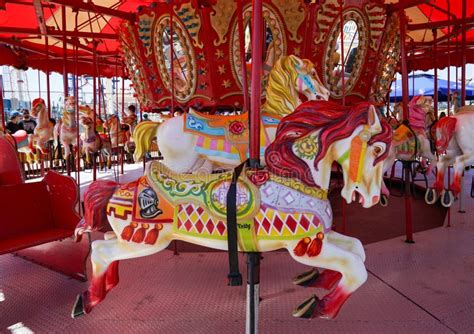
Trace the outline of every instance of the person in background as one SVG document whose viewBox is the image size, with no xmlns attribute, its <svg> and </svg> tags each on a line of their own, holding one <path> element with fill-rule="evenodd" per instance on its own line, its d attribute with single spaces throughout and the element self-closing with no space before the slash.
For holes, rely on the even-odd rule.
<svg viewBox="0 0 474 334">
<path fill-rule="evenodd" d="M 149 121 L 148 114 L 144 113 L 146 114 L 143 114 L 143 121 Z"/>
<path fill-rule="evenodd" d="M 36 121 L 30 117 L 29 111 L 27 109 L 23 109 L 23 120 L 19 123 L 22 124 L 24 130 L 29 134 L 33 134 L 35 129 L 37 125 Z"/>
<path fill-rule="evenodd" d="M 20 130 L 24 130 L 23 127 L 23 125 L 20 120 L 20 114 L 18 111 L 14 111 L 10 116 L 10 121 L 6 123 L 6 128 L 9 133 L 12 134 Z"/>
</svg>

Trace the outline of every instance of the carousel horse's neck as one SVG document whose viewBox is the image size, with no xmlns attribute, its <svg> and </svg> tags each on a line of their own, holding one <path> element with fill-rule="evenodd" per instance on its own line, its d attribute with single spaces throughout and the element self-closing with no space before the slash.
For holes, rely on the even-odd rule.
<svg viewBox="0 0 474 334">
<path fill-rule="evenodd" d="M 89 127 L 84 127 L 85 129 L 85 142 L 87 143 L 91 143 L 95 142 L 96 138 L 96 133 L 93 126 Z"/>
<path fill-rule="evenodd" d="M 75 115 L 74 113 L 70 113 L 66 111 L 63 115 L 63 123 L 62 121 L 63 126 L 69 129 L 74 129 L 77 127 L 76 122 Z"/>
<path fill-rule="evenodd" d="M 40 128 L 49 127 L 50 125 L 48 112 L 47 111 L 45 107 L 38 112 L 37 121 L 38 121 L 37 128 Z"/>
</svg>

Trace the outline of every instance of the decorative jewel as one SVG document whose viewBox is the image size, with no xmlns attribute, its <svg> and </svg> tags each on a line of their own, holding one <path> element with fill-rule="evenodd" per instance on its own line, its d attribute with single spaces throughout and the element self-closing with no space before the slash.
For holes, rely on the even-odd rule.
<svg viewBox="0 0 474 334">
<path fill-rule="evenodd" d="M 241 122 L 239 121 L 235 121 L 230 123 L 229 128 L 230 132 L 236 135 L 239 135 L 243 133 L 245 129 L 245 125 Z"/>
<path fill-rule="evenodd" d="M 268 181 L 270 176 L 269 175 L 268 171 L 257 171 L 249 175 L 249 180 L 257 186 L 260 186 L 264 184 Z"/>
</svg>

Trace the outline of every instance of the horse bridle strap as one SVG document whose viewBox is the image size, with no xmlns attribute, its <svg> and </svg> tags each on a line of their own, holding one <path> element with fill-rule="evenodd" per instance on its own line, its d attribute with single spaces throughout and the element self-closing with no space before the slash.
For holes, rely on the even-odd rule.
<svg viewBox="0 0 474 334">
<path fill-rule="evenodd" d="M 229 259 L 229 272 L 228 277 L 229 281 L 228 285 L 233 286 L 238 286 L 242 285 L 242 276 L 239 271 L 237 229 L 237 184 L 239 177 L 243 170 L 247 162 L 247 159 L 234 169 L 230 186 L 228 191 L 226 200 L 227 208 L 226 216 L 227 220 L 228 255 Z"/>
</svg>

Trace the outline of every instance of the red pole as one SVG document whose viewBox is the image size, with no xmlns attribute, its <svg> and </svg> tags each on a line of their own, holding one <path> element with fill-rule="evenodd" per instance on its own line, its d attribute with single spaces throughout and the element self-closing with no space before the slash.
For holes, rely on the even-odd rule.
<svg viewBox="0 0 474 334">
<path fill-rule="evenodd" d="M 74 56 L 75 76 L 74 81 L 75 79 L 75 89 L 74 93 L 75 97 L 76 119 L 76 172 L 77 190 L 80 195 L 80 186 L 81 156 L 81 151 L 80 146 L 81 148 L 80 138 L 79 127 L 80 129 L 79 122 L 79 116 L 78 83 L 78 74 L 79 76 L 78 69 L 78 48 L 77 43 L 74 49 Z M 78 40 L 77 36 L 78 28 L 78 16 L 79 12 L 76 12 L 75 19 L 75 28 L 76 40 Z M 82 206 L 79 204 L 79 215 L 81 212 Z"/>
<path fill-rule="evenodd" d="M 121 78 L 122 84 L 122 88 L 121 103 L 122 105 L 121 110 L 123 116 L 124 114 L 124 103 L 125 105 L 124 91 L 125 87 L 124 83 L 124 79 L 123 77 Z M 124 174 L 124 160 L 122 156 L 121 167 L 121 174 Z M 131 132 L 132 134 L 131 130 L 132 126 L 130 125 L 129 131 L 131 136 Z M 122 74 L 123 72 L 123 67 L 122 69 Z M 124 144 L 127 145 L 127 143 Z"/>
<path fill-rule="evenodd" d="M 433 29 L 432 31 L 433 35 L 433 43 L 434 74 L 434 111 L 437 119 L 439 118 L 438 111 L 438 68 L 437 61 L 438 57 L 437 50 L 437 40 L 436 42 L 437 36 L 437 29 Z"/>
<path fill-rule="evenodd" d="M 466 86 L 465 88 L 466 82 L 466 28 L 467 30 L 466 23 L 467 7 L 466 0 L 462 0 L 462 39 L 461 44 L 462 42 L 461 50 L 462 57 L 461 80 L 461 106 L 465 106 L 466 94 Z"/>
<path fill-rule="evenodd" d="M 263 36 L 263 16 L 262 18 L 263 7 L 262 0 L 253 0 L 253 16 L 252 20 L 253 24 L 252 29 L 252 71 L 251 75 L 252 79 L 251 86 L 251 106 L 249 118 L 250 124 L 250 166 L 256 168 L 260 162 L 260 116 L 261 92 L 262 56 Z"/>
<path fill-rule="evenodd" d="M 245 40 L 245 36 L 243 18 L 243 0 L 238 0 L 238 7 L 237 11 L 238 19 L 237 17 L 238 23 L 238 32 L 240 37 L 239 39 L 241 66 L 242 83 L 243 95 L 243 111 L 248 113 L 249 109 L 249 94 L 248 89 L 247 74 L 245 54 L 245 46 L 244 44 Z"/>
<path fill-rule="evenodd" d="M 49 61 L 49 43 L 48 36 L 45 36 L 46 57 L 46 84 L 47 96 L 48 106 L 47 104 L 48 112 L 48 116 L 51 117 L 51 103 L 50 80 Z"/>
<path fill-rule="evenodd" d="M 341 85 L 342 91 L 342 105 L 345 105 L 345 77 L 344 73 L 345 71 L 344 40 L 344 25 L 343 6 L 343 2 L 342 0 L 338 0 L 340 7 L 339 6 L 340 22 L 340 26 L 341 48 L 341 80 L 342 87 Z"/>
<path fill-rule="evenodd" d="M 404 121 L 409 119 L 408 101 L 408 70 L 407 61 L 406 38 L 406 19 L 404 11 L 400 11 L 400 41 L 401 59 L 402 81 L 402 90 L 403 112 Z M 412 210 L 410 178 L 410 170 L 411 166 L 405 163 L 403 168 L 404 172 L 405 192 L 404 196 L 405 208 L 406 241 L 408 243 L 413 243 L 413 233 Z"/>
<path fill-rule="evenodd" d="M 174 117 L 174 114 L 175 91 L 174 70 L 174 36 L 173 21 L 173 7 L 174 5 L 172 0 L 169 6 L 170 12 L 170 35 L 169 39 L 170 47 L 170 68 L 171 74 L 170 72 L 171 88 L 171 112 Z"/>
<path fill-rule="evenodd" d="M 5 117 L 4 105 L 3 94 L 3 77 L 4 76 L 0 75 L 0 111 L 2 118 L 2 127 L 5 132 L 6 132 L 6 127 L 5 129 L 6 124 Z"/>
<path fill-rule="evenodd" d="M 97 42 L 93 40 L 93 116 L 94 132 L 96 131 L 97 109 L 97 101 L 96 96 L 97 90 L 97 86 L 96 82 L 97 78 L 97 57 L 96 52 Z M 97 163 L 96 158 L 97 157 L 93 156 L 93 166 L 92 164 L 93 172 L 93 181 L 96 181 L 97 177 Z M 99 160 L 101 159 L 100 150 L 99 153 Z M 98 134 L 96 133 L 96 135 L 100 135 Z M 104 162 L 105 164 L 108 162 Z"/>
<path fill-rule="evenodd" d="M 68 95 L 68 87 L 67 66 L 67 52 L 66 33 L 67 29 L 66 20 L 66 9 L 65 5 L 62 5 L 61 8 L 62 18 L 63 40 L 62 39 L 63 45 L 63 78 L 64 96 L 67 97 Z"/>
<path fill-rule="evenodd" d="M 448 54 L 447 61 L 447 71 L 448 90 L 447 95 L 448 93 L 447 100 L 447 112 L 448 116 L 450 114 L 451 98 L 451 92 L 450 71 L 450 38 L 448 38 L 447 45 Z M 448 18 L 447 35 L 449 36 L 451 32 L 450 19 L 451 19 L 450 12 L 450 0 L 446 0 L 447 4 L 447 14 Z"/>
</svg>

